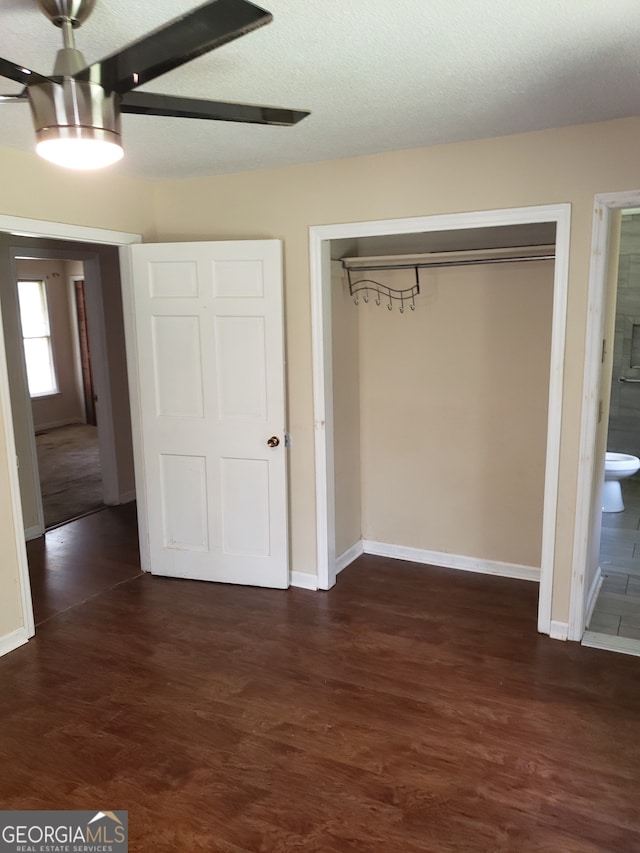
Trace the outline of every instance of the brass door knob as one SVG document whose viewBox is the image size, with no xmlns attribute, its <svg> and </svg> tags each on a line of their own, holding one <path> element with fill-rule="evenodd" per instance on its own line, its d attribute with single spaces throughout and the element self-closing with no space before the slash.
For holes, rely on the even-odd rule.
<svg viewBox="0 0 640 853">
<path fill-rule="evenodd" d="M 279 446 L 280 442 L 280 439 L 276 436 L 272 436 L 267 440 L 267 444 L 270 448 L 274 448 Z"/>
</svg>

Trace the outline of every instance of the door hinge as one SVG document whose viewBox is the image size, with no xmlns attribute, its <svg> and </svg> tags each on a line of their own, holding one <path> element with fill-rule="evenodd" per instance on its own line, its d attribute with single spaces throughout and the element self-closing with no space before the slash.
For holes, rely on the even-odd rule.
<svg viewBox="0 0 640 853">
<path fill-rule="evenodd" d="M 603 339 L 602 344 L 601 362 L 603 365 L 605 361 L 606 351 L 606 341 L 607 340 Z"/>
<path fill-rule="evenodd" d="M 602 400 L 599 400 L 598 405 L 598 418 L 597 422 L 599 425 L 602 420 L 603 414 L 603 404 Z"/>
<path fill-rule="evenodd" d="M 284 436 L 284 444 L 285 448 L 290 448 L 292 445 L 292 439 L 291 434 L 287 431 L 285 431 Z"/>
</svg>

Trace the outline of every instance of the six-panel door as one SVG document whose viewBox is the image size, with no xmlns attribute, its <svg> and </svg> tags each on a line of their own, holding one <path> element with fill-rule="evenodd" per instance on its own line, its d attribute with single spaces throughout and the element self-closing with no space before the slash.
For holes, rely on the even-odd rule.
<svg viewBox="0 0 640 853">
<path fill-rule="evenodd" d="M 278 240 L 206 243 L 146 244 L 131 246 L 144 476 L 152 573 L 161 575 L 284 588 L 288 586 L 287 500 L 281 246 Z M 279 438 L 278 446 L 269 447 L 269 438 Z"/>
</svg>

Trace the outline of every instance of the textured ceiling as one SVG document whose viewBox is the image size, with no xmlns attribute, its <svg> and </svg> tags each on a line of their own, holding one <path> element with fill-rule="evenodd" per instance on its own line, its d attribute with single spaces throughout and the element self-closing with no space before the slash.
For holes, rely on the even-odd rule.
<svg viewBox="0 0 640 853">
<path fill-rule="evenodd" d="M 274 14 L 274 22 L 155 80 L 145 89 L 178 95 L 310 109 L 313 114 L 293 129 L 130 115 L 122 117 L 125 159 L 113 170 L 155 179 L 234 172 L 515 133 L 640 114 L 640 2 L 633 0 L 350 0 L 267 0 L 263 5 Z M 113 52 L 199 3 L 188 0 L 155 0 L 138 4 L 128 0 L 99 0 L 93 15 L 75 36 L 89 63 Z M 0 56 L 49 74 L 62 37 L 37 8 L 36 0 L 0 0 Z M 25 103 L 0 104 L 0 146 L 34 147 L 29 110 Z M 11 93 L 20 89 L 13 81 L 0 82 L 0 92 Z"/>
</svg>

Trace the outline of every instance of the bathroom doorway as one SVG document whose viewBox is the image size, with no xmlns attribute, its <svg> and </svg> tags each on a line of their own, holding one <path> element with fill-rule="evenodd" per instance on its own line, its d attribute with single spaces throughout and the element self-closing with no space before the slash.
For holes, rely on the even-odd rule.
<svg viewBox="0 0 640 853">
<path fill-rule="evenodd" d="M 622 211 L 619 228 L 619 245 L 616 252 L 618 229 L 613 232 L 610 247 L 613 260 L 617 259 L 617 273 L 610 283 L 606 322 L 611 340 L 610 388 L 606 440 L 607 464 L 610 469 L 620 468 L 620 481 L 616 470 L 607 471 L 606 478 L 615 477 L 603 491 L 599 551 L 599 586 L 583 641 L 585 645 L 611 648 L 640 656 L 640 472 L 634 459 L 640 458 L 640 211 L 632 210 Z M 625 455 L 612 457 L 608 454 Z"/>
</svg>

